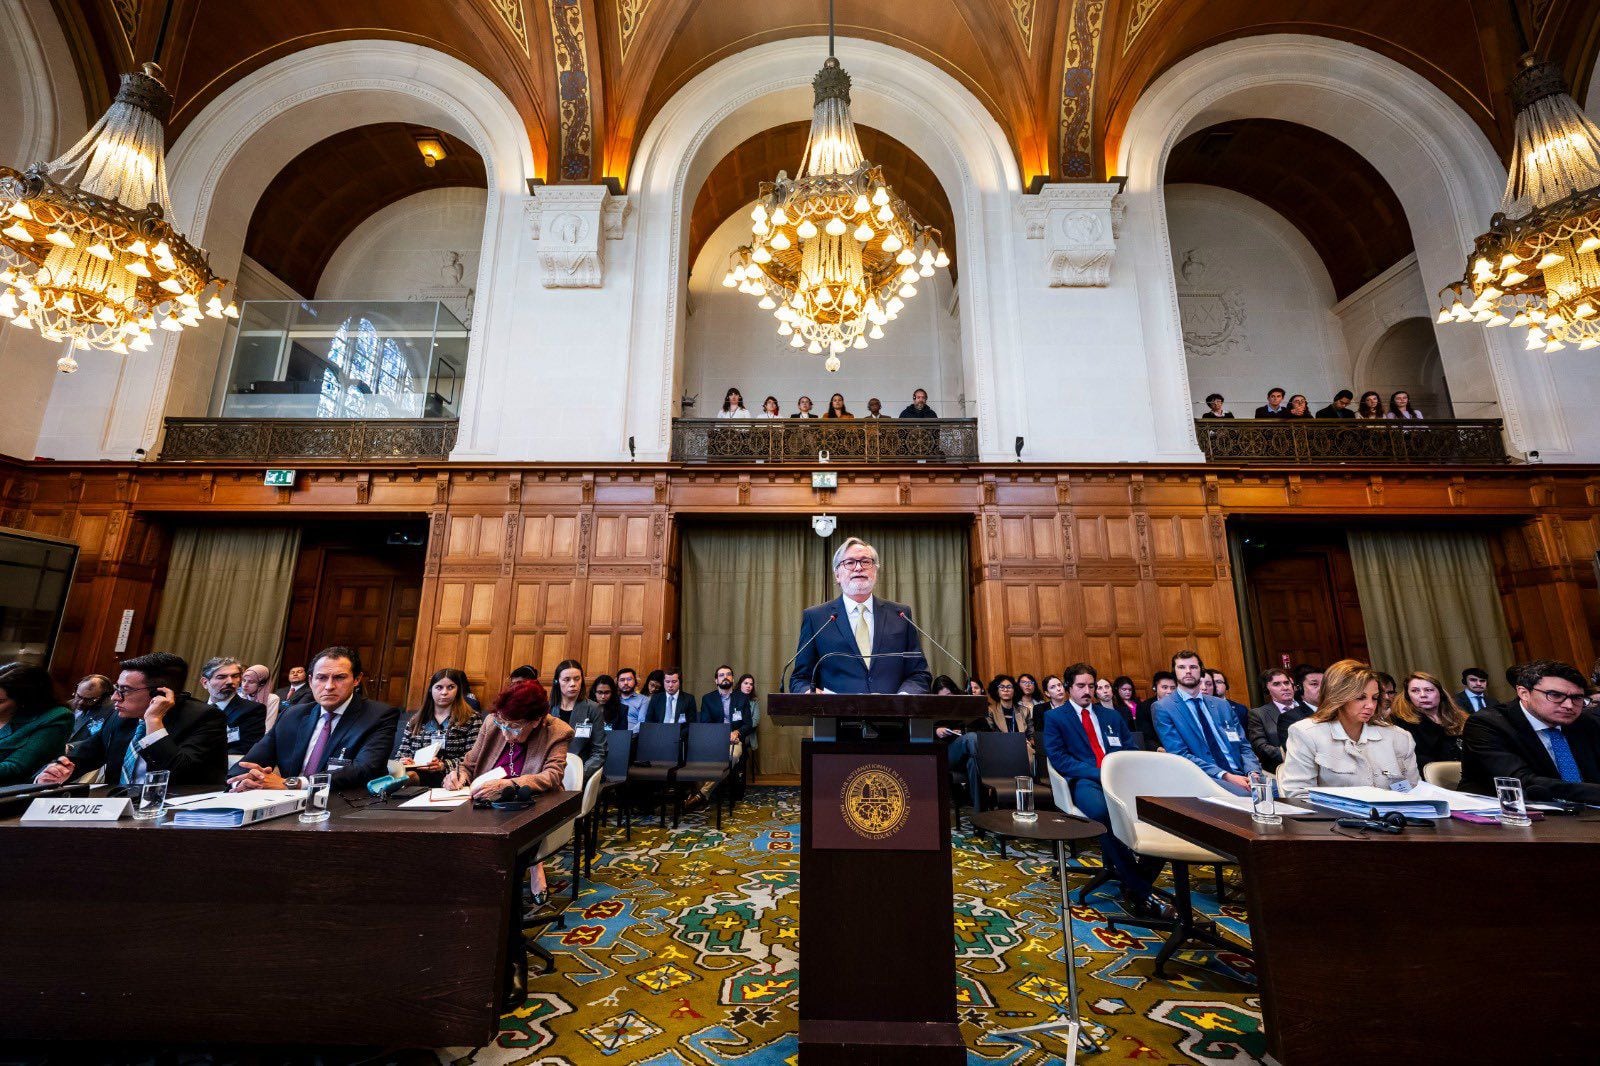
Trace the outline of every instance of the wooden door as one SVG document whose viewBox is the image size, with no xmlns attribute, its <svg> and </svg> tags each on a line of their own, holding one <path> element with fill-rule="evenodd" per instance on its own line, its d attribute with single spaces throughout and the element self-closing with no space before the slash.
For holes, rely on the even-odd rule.
<svg viewBox="0 0 1600 1066">
<path fill-rule="evenodd" d="M 421 568 L 401 565 L 405 560 L 341 551 L 327 551 L 324 556 L 317 607 L 312 627 L 311 651 L 336 644 L 350 647 L 360 655 L 366 674 L 364 690 L 368 696 L 399 707 L 405 702 L 422 580 Z"/>
<path fill-rule="evenodd" d="M 1279 667 L 1286 655 L 1292 665 L 1307 663 L 1324 667 L 1345 657 L 1366 660 L 1368 653 L 1353 572 L 1347 548 L 1338 539 L 1309 533 L 1288 537 L 1273 546 L 1269 553 L 1247 563 L 1247 583 L 1251 599 L 1252 635 L 1257 663 L 1263 668 Z"/>
</svg>

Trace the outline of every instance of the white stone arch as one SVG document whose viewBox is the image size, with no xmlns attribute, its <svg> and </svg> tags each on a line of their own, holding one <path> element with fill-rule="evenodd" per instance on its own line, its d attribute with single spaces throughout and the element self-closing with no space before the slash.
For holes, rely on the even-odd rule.
<svg viewBox="0 0 1600 1066">
<path fill-rule="evenodd" d="M 1376 167 L 1405 207 L 1423 278 L 1435 287 L 1459 276 L 1468 250 L 1499 205 L 1505 182 L 1504 168 L 1484 134 L 1453 101 L 1419 74 L 1368 49 L 1325 38 L 1284 33 L 1229 41 L 1188 57 L 1161 76 L 1138 101 L 1114 156 L 1127 179 L 1128 224 L 1121 253 L 1153 271 L 1167 263 L 1165 273 L 1147 273 L 1140 296 L 1153 377 L 1172 386 L 1152 398 L 1168 433 L 1189 432 L 1185 421 L 1190 405 L 1186 375 L 1179 374 L 1183 353 L 1162 191 L 1167 160 L 1174 146 L 1190 133 L 1218 123 L 1247 118 L 1273 118 L 1311 126 L 1347 144 Z M 1438 329 L 1442 360 L 1458 399 L 1497 399 L 1513 448 L 1541 450 L 1547 457 L 1571 455 L 1567 424 L 1546 364 L 1524 358 L 1509 332 L 1459 328 Z"/>
<path fill-rule="evenodd" d="M 401 121 L 433 125 L 472 144 L 484 158 L 489 186 L 478 277 L 485 280 L 513 274 L 520 214 L 513 205 L 526 197 L 526 179 L 535 174 L 535 156 L 520 115 L 498 87 L 466 63 L 431 48 L 388 40 L 352 40 L 314 47 L 286 56 L 237 81 L 207 105 L 176 141 L 167 157 L 176 227 L 197 245 L 207 249 L 214 269 L 225 278 L 236 275 L 249 222 L 259 197 L 276 174 L 301 151 L 336 132 L 372 123 Z M 87 424 L 105 426 L 98 440 L 68 443 L 63 458 L 128 458 L 136 447 L 153 449 L 165 414 L 203 414 L 212 390 L 225 330 L 210 323 L 159 344 L 143 357 L 82 359 L 83 369 L 55 390 L 51 410 L 104 413 Z M 484 351 L 513 344 L 508 320 L 511 289 L 481 282 L 483 293 L 475 308 L 461 417 L 464 437 L 483 401 Z"/>
<path fill-rule="evenodd" d="M 628 184 L 634 210 L 636 251 L 625 417 L 619 433 L 639 436 L 639 459 L 667 457 L 675 386 L 683 346 L 689 214 L 696 194 L 715 163 L 744 140 L 774 126 L 812 116 L 812 80 L 827 54 L 826 38 L 810 37 L 768 43 L 726 58 L 695 77 L 669 100 L 642 137 Z M 924 160 L 947 191 L 955 219 L 963 369 L 966 391 L 979 419 L 980 451 L 985 459 L 1012 457 L 999 442 L 1026 433 L 1023 387 L 1017 365 L 1017 305 L 1011 215 L 1013 198 L 1022 192 L 1021 177 L 1005 133 L 977 99 L 949 75 L 917 56 L 876 42 L 841 37 L 835 51 L 852 80 L 852 114 L 857 121 L 894 136 Z"/>
</svg>

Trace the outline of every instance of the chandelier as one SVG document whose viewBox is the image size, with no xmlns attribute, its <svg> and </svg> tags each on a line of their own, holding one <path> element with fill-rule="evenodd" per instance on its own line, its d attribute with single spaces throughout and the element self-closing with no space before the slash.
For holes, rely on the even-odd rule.
<svg viewBox="0 0 1600 1066">
<path fill-rule="evenodd" d="M 213 275 L 203 251 L 193 246 L 165 220 L 171 209 L 165 172 L 163 123 L 173 103 L 153 62 L 140 73 L 124 74 L 114 103 L 77 145 L 51 163 L 36 163 L 23 172 L 0 165 L 0 314 L 18 328 L 36 330 L 44 340 L 68 343 L 57 365 L 64 374 L 78 369 L 73 350 L 100 350 L 123 354 L 150 349 L 154 329 L 176 332 L 200 324 L 202 316 L 238 318 L 237 307 L 221 297 L 227 283 Z"/>
<path fill-rule="evenodd" d="M 761 183 L 751 216 L 753 240 L 733 252 L 723 285 L 760 298 L 759 306 L 774 313 L 778 335 L 790 337 L 789 346 L 827 355 L 825 369 L 836 373 L 845 348 L 866 349 L 869 339 L 882 339 L 884 325 L 896 319 L 905 302 L 916 294 L 918 282 L 949 264 L 938 230 L 922 225 L 887 183 L 880 168 L 865 161 L 850 113 L 850 78 L 833 55 L 833 16 L 830 2 L 829 55 L 813 82 L 815 112 L 798 175 Z"/>
<path fill-rule="evenodd" d="M 1491 218 L 1489 231 L 1477 237 L 1463 278 L 1442 290 L 1438 323 L 1468 322 L 1526 330 L 1528 350 L 1558 351 L 1574 343 L 1583 351 L 1600 346 L 1600 166 L 1600 130 L 1568 93 L 1558 66 L 1525 53 L 1510 89 L 1516 112 L 1514 149 L 1501 210 Z"/>
</svg>

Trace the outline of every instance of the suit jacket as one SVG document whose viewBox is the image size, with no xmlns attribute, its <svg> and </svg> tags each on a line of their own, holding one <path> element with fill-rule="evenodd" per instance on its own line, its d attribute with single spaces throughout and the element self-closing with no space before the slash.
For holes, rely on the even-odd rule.
<svg viewBox="0 0 1600 1066">
<path fill-rule="evenodd" d="M 141 754 L 149 770 L 170 772 L 169 786 L 221 787 L 225 782 L 228 763 L 225 718 L 217 709 L 183 692 L 164 718 L 165 736 L 144 748 Z M 140 719 L 122 717 L 113 713 L 101 731 L 66 751 L 79 774 L 105 766 L 104 784 L 122 786 L 123 759 Z"/>
<path fill-rule="evenodd" d="M 1356 417 L 1354 412 L 1348 408 L 1338 408 L 1331 404 L 1316 412 L 1315 419 L 1352 419 Z"/>
<path fill-rule="evenodd" d="M 1162 747 L 1161 740 L 1155 725 L 1154 708 L 1158 700 L 1153 697 L 1139 703 L 1137 707 L 1137 716 L 1133 723 L 1133 729 L 1143 738 L 1145 750 L 1155 751 Z"/>
<path fill-rule="evenodd" d="M 736 690 L 731 695 L 729 709 L 732 722 L 724 714 L 720 693 L 714 690 L 701 697 L 700 710 L 698 721 L 705 722 L 727 723 L 738 729 L 741 741 L 746 741 L 755 728 L 748 695 Z"/>
<path fill-rule="evenodd" d="M 1292 708 L 1280 715 L 1279 734 L 1286 744 L 1289 729 L 1299 722 L 1305 720 L 1310 719 L 1316 711 L 1302 700 L 1297 700 Z"/>
<path fill-rule="evenodd" d="M 276 690 L 276 694 L 284 705 L 292 705 L 313 702 L 314 698 L 308 682 L 301 686 L 291 697 L 290 686 L 284 686 Z"/>
<path fill-rule="evenodd" d="M 1270 700 L 1259 707 L 1250 709 L 1246 732 L 1251 747 L 1264 769 L 1275 772 L 1284 760 L 1284 751 L 1287 735 L 1287 726 L 1280 720 L 1283 714 L 1275 703 Z M 1304 717 L 1291 718 L 1290 724 Z M 1295 713 L 1291 708 L 1290 716 Z"/>
<path fill-rule="evenodd" d="M 66 741 L 68 745 L 77 744 L 87 739 L 106 725 L 116 713 L 108 701 L 104 707 L 75 716 L 75 722 Z"/>
<path fill-rule="evenodd" d="M 584 760 L 585 779 L 602 770 L 605 764 L 608 742 L 607 729 L 602 710 L 593 700 L 579 699 L 569 715 L 559 710 L 559 697 L 551 713 L 574 728 L 574 734 L 569 743 L 569 751 Z M 580 736 L 586 729 L 587 735 Z"/>
<path fill-rule="evenodd" d="M 1404 729 L 1369 722 L 1363 727 L 1360 742 L 1351 741 L 1338 720 L 1319 722 L 1306 720 L 1296 724 L 1287 745 L 1285 761 L 1279 773 L 1279 787 L 1285 799 L 1300 799 L 1312 788 L 1361 786 L 1385 788 L 1402 779 L 1413 785 L 1421 781 L 1412 738 Z M 1354 751 L 1359 748 L 1364 758 L 1358 758 Z"/>
<path fill-rule="evenodd" d="M 28 784 L 44 766 L 60 756 L 65 749 L 73 721 L 71 710 L 63 706 L 57 706 L 26 719 L 12 719 L 10 733 L 0 740 L 0 785 Z"/>
<path fill-rule="evenodd" d="M 1235 415 L 1231 412 L 1225 412 L 1221 414 L 1208 410 L 1200 416 L 1203 419 L 1234 419 Z"/>
<path fill-rule="evenodd" d="M 1255 409 L 1254 418 L 1279 418 L 1287 416 L 1287 403 L 1281 407 L 1277 413 L 1270 412 L 1267 406 L 1263 405 Z"/>
<path fill-rule="evenodd" d="M 677 696 L 676 708 L 680 728 L 685 727 L 688 723 L 696 720 L 698 713 L 698 705 L 695 695 L 681 689 Z M 644 721 L 654 723 L 661 723 L 665 721 L 665 712 L 667 701 L 667 694 L 663 689 L 650 697 Z"/>
<path fill-rule="evenodd" d="M 918 634 L 897 612 L 911 613 L 904 605 L 874 597 L 872 659 L 870 671 L 864 663 L 848 623 L 849 614 L 843 595 L 826 603 L 807 608 L 803 613 L 799 641 L 800 648 L 789 683 L 790 692 L 809 692 L 814 684 L 835 693 L 926 693 L 932 678 L 922 652 Z M 829 614 L 838 616 L 829 621 Z"/>
<path fill-rule="evenodd" d="M 1424 715 L 1419 715 L 1419 720 L 1415 723 L 1406 722 L 1396 716 L 1391 723 L 1406 731 L 1413 739 L 1417 764 L 1420 770 L 1432 762 L 1449 761 L 1461 761 L 1463 756 L 1462 741 L 1459 736 L 1451 736 L 1444 728 Z"/>
<path fill-rule="evenodd" d="M 1470 693 L 1463 689 L 1454 694 L 1454 698 L 1458 706 L 1469 714 L 1475 713 L 1476 706 Z M 1496 701 L 1486 692 L 1481 698 L 1484 702 L 1484 709 L 1490 709 L 1497 706 Z M 1516 700 L 1511 702 L 1515 704 Z"/>
<path fill-rule="evenodd" d="M 510 779 L 518 785 L 533 788 L 537 793 L 562 790 L 568 751 L 573 735 L 572 727 L 554 715 L 546 715 L 527 739 L 522 774 Z M 508 746 L 508 742 L 494 721 L 486 720 L 473 746 L 466 755 L 455 773 L 464 787 L 477 777 L 493 769 Z"/>
<path fill-rule="evenodd" d="M 1237 725 L 1237 720 L 1225 701 L 1213 696 L 1198 696 L 1215 732 L 1214 736 L 1235 765 L 1232 770 L 1217 764 L 1208 743 L 1201 732 L 1181 689 L 1156 702 L 1152 715 L 1161 745 L 1168 752 L 1180 755 L 1199 766 L 1212 778 L 1218 778 L 1225 771 L 1246 775 L 1262 767 L 1259 760 Z"/>
<path fill-rule="evenodd" d="M 1044 715 L 1044 746 L 1050 765 L 1069 782 L 1080 779 L 1099 781 L 1100 775 L 1088 737 L 1083 727 L 1079 707 L 1070 703 L 1060 708 L 1049 710 Z M 1090 708 L 1104 737 L 1104 750 L 1106 754 L 1121 750 L 1136 750 L 1140 743 L 1119 712 L 1101 705 L 1094 705 Z"/>
<path fill-rule="evenodd" d="M 914 403 L 904 408 L 898 418 L 913 418 L 932 419 L 938 417 L 935 411 L 930 407 L 926 405 L 919 411 Z"/>
<path fill-rule="evenodd" d="M 1484 795 L 1494 795 L 1494 777 L 1518 777 L 1522 782 L 1526 799 L 1537 801 L 1560 799 L 1600 805 L 1600 720 L 1588 713 L 1562 729 L 1581 774 L 1582 782 L 1563 782 L 1548 751 L 1530 724 L 1518 701 L 1507 706 L 1470 714 L 1462 739 L 1464 748 L 1461 790 Z"/>
<path fill-rule="evenodd" d="M 266 706 L 237 693 L 225 709 L 218 707 L 225 715 L 228 740 L 228 753 L 235 755 L 242 755 L 249 751 L 266 733 Z"/>
<path fill-rule="evenodd" d="M 325 766 L 342 759 L 346 767 L 332 773 L 331 786 L 334 790 L 358 788 L 385 774 L 388 757 L 393 747 L 399 716 L 397 709 L 365 697 L 356 692 L 332 733 L 326 748 Z M 318 703 L 290 704 L 281 710 L 277 724 L 251 748 L 242 760 L 266 767 L 275 767 L 285 777 L 306 775 L 305 760 L 313 741 L 322 710 Z"/>
</svg>

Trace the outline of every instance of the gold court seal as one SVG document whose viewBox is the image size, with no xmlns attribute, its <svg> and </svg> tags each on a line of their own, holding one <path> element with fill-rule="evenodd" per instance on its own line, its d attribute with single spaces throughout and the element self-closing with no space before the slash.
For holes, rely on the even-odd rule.
<svg viewBox="0 0 1600 1066">
<path fill-rule="evenodd" d="M 886 766 L 868 763 L 858 767 L 846 778 L 841 789 L 841 807 L 845 822 L 857 835 L 870 840 L 882 840 L 893 836 L 903 828 L 909 816 L 908 790 L 904 778 Z"/>
</svg>

